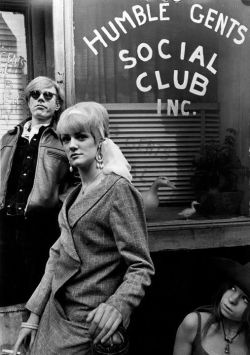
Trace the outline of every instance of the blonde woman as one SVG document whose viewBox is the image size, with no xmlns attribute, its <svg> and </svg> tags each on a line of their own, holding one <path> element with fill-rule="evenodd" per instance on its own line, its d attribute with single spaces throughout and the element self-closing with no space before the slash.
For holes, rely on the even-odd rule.
<svg viewBox="0 0 250 355">
<path fill-rule="evenodd" d="M 119 351 L 124 339 L 121 329 L 128 326 L 132 311 L 140 302 L 144 295 L 145 289 L 150 284 L 154 269 L 149 253 L 145 218 L 141 195 L 131 183 L 130 167 L 117 145 L 108 138 L 108 114 L 103 106 L 94 102 L 81 102 L 63 112 L 58 124 L 57 130 L 72 168 L 77 168 L 81 179 L 81 184 L 68 195 L 59 216 L 61 235 L 51 250 L 45 273 L 37 289 L 26 305 L 30 313 L 29 321 L 23 324 L 15 348 L 14 354 L 27 336 L 31 336 L 30 348 L 33 355 L 66 354 L 92 354 L 93 346 L 105 346 L 113 353 Z"/>
</svg>

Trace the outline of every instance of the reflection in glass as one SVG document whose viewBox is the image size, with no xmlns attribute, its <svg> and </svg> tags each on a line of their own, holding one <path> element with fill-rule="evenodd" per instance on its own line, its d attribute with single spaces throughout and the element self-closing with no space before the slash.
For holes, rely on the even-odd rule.
<svg viewBox="0 0 250 355">
<path fill-rule="evenodd" d="M 24 96 L 24 87 L 26 86 L 27 74 L 27 57 L 26 40 L 24 20 L 24 15 L 22 14 L 4 11 L 0 11 L 0 111 L 1 115 L 0 122 L 0 137 L 8 130 L 25 118 L 26 114 Z"/>
</svg>

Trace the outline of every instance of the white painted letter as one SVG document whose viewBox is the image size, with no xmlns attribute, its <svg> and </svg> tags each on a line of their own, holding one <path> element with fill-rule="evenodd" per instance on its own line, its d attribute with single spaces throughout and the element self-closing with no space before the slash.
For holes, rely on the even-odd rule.
<svg viewBox="0 0 250 355">
<path fill-rule="evenodd" d="M 228 16 L 225 16 L 225 18 L 223 13 L 220 13 L 218 17 L 216 25 L 214 29 L 215 33 L 216 31 L 217 33 L 220 28 L 220 33 L 221 37 L 223 35 L 227 24 L 228 18 Z"/>
<path fill-rule="evenodd" d="M 120 60 L 124 62 L 131 61 L 131 64 L 124 65 L 124 69 L 129 69 L 135 67 L 135 66 L 137 63 L 137 62 L 136 58 L 132 57 L 127 57 L 126 59 L 125 55 L 129 54 L 129 51 L 125 49 L 121 50 L 120 49 L 119 56 Z"/>
<path fill-rule="evenodd" d="M 150 85 L 146 86 L 142 86 L 141 82 L 144 77 L 147 77 L 147 73 L 145 72 L 144 72 L 138 76 L 136 80 L 136 84 L 138 89 L 143 92 L 147 92 L 151 90 L 152 88 L 152 86 Z"/>
<path fill-rule="evenodd" d="M 166 89 L 170 87 L 170 85 L 168 83 L 164 84 L 162 84 L 160 73 L 159 71 L 155 71 L 156 80 L 157 80 L 158 89 Z"/>
<path fill-rule="evenodd" d="M 193 63 L 196 59 L 198 59 L 200 63 L 201 66 L 204 67 L 204 55 L 203 48 L 201 45 L 197 47 L 194 51 L 192 55 L 190 56 L 189 61 Z"/>
<path fill-rule="evenodd" d="M 115 17 L 114 20 L 126 35 L 127 31 L 121 23 L 122 22 L 126 22 L 124 21 L 128 20 L 133 28 L 136 28 L 136 26 L 129 14 L 128 15 L 127 11 L 123 11 L 122 16 L 123 17 Z"/>
<path fill-rule="evenodd" d="M 194 16 L 194 9 L 196 8 L 200 8 L 202 11 L 203 7 L 199 4 L 194 4 L 191 8 L 190 13 L 190 17 L 193 22 L 198 23 L 202 23 L 202 21 L 204 17 L 205 16 L 200 14 L 198 18 L 196 19 Z"/>
<path fill-rule="evenodd" d="M 188 83 L 189 73 L 187 70 L 185 70 L 184 75 L 183 83 L 181 84 L 179 83 L 178 78 L 179 70 L 174 70 L 173 76 L 174 86 L 178 89 L 182 89 L 182 90 L 186 88 Z"/>
<path fill-rule="evenodd" d="M 163 21 L 169 21 L 170 19 L 170 17 L 164 17 L 164 15 L 163 15 L 166 11 L 167 9 L 164 7 L 169 6 L 169 3 L 161 3 L 159 4 L 160 20 Z"/>
<path fill-rule="evenodd" d="M 153 55 L 153 52 L 151 47 L 146 43 L 142 43 L 138 45 L 137 50 L 137 54 L 139 58 L 140 59 L 145 62 L 151 59 Z M 143 57 L 141 52 L 143 48 L 147 48 L 145 49 L 149 52 L 148 53 L 146 57 Z"/>
<path fill-rule="evenodd" d="M 181 46 L 180 59 L 183 60 L 184 60 L 185 56 L 186 44 L 186 42 L 181 42 Z"/>
<path fill-rule="evenodd" d="M 212 67 L 213 64 L 217 56 L 217 53 L 214 53 L 209 62 L 206 68 L 213 74 L 216 74 L 217 72 L 217 70 Z"/>
<path fill-rule="evenodd" d="M 217 14 L 218 12 L 218 11 L 211 8 L 208 11 L 208 13 L 206 19 L 204 23 L 204 26 L 210 29 L 212 29 L 212 26 L 208 23 L 210 22 L 214 22 L 215 18 L 211 16 L 213 15 L 211 14 Z"/>
<path fill-rule="evenodd" d="M 110 26 L 114 32 L 115 33 L 115 37 L 112 37 L 112 36 L 104 26 L 101 27 L 102 30 L 111 41 L 115 41 L 120 37 L 120 33 L 119 32 L 111 21 L 108 22 Z"/>
<path fill-rule="evenodd" d="M 227 38 L 229 38 L 231 34 L 233 29 L 234 29 L 235 25 L 238 25 L 239 27 L 240 23 L 238 21 L 232 18 L 230 19 L 232 23 L 232 24 L 229 29 L 226 35 Z"/>
<path fill-rule="evenodd" d="M 168 99 L 167 102 L 167 115 L 171 116 L 171 112 L 173 112 L 173 114 L 175 117 L 178 116 L 179 101 L 177 100 L 176 99 L 174 103 L 172 99 Z"/>
<path fill-rule="evenodd" d="M 145 14 L 144 11 L 143 7 L 139 5 L 134 5 L 133 7 L 132 5 L 132 10 L 139 26 L 143 25 L 144 24 L 145 24 L 147 19 Z"/>
<path fill-rule="evenodd" d="M 164 54 L 162 50 L 162 47 L 164 43 L 168 44 L 170 43 L 168 39 L 161 39 L 158 44 L 158 52 L 161 58 L 166 59 L 168 59 L 172 57 L 170 54 Z"/>
<path fill-rule="evenodd" d="M 148 16 L 149 23 L 150 22 L 157 21 L 158 19 L 158 17 L 152 17 L 151 14 L 150 6 L 151 5 L 147 4 L 146 5 Z"/>
<path fill-rule="evenodd" d="M 193 77 L 190 87 L 190 92 L 196 95 L 200 96 L 204 96 L 206 92 L 209 81 L 206 77 L 196 72 Z M 202 88 L 202 91 L 195 89 L 195 85 Z"/>
<path fill-rule="evenodd" d="M 161 113 L 161 99 L 157 99 L 157 114 L 160 115 Z"/>
<path fill-rule="evenodd" d="M 184 100 L 183 100 L 181 104 L 181 112 L 183 116 L 189 116 L 189 111 L 185 111 L 185 105 L 190 105 L 191 103 L 190 101 Z"/>
<path fill-rule="evenodd" d="M 96 56 L 98 53 L 98 51 L 94 48 L 93 44 L 98 41 L 100 41 L 103 45 L 105 47 L 109 46 L 106 44 L 108 43 L 106 43 L 101 35 L 98 30 L 95 29 L 93 32 L 96 34 L 96 38 L 95 36 L 90 42 L 86 37 L 83 37 L 83 39 L 89 47 L 93 52 Z"/>
<path fill-rule="evenodd" d="M 248 28 L 246 26 L 242 25 L 241 25 L 238 30 L 238 32 L 241 37 L 240 41 L 239 39 L 238 41 L 236 38 L 232 41 L 235 41 L 233 42 L 239 45 L 243 43 L 245 39 L 245 35 L 242 32 L 242 31 L 247 32 L 248 30 Z"/>
</svg>

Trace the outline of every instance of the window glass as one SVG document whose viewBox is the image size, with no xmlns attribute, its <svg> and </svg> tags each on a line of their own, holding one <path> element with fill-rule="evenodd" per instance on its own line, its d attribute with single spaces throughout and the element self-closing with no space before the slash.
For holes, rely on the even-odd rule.
<svg viewBox="0 0 250 355">
<path fill-rule="evenodd" d="M 75 77 L 76 101 L 95 100 L 106 104 L 111 118 L 111 136 L 124 152 L 131 165 L 135 184 L 144 196 L 145 200 L 157 205 L 156 190 L 161 210 L 152 208 L 149 217 L 162 215 L 165 220 L 180 220 L 217 218 L 231 218 L 248 215 L 248 126 L 250 107 L 249 93 L 250 81 L 249 71 L 250 41 L 249 33 L 250 19 L 250 7 L 241 1 L 229 0 L 187 0 L 151 1 L 117 0 L 74 0 Z M 167 177 L 175 186 L 171 185 L 161 177 Z M 179 214 L 184 208 L 190 209 L 183 214 Z M 191 204 L 195 200 L 200 204 Z"/>
<path fill-rule="evenodd" d="M 0 11 L 0 136 L 2 136 L 6 131 L 14 126 L 26 117 L 26 112 L 24 94 L 24 89 L 27 83 L 27 53 L 25 28 L 24 15 L 20 13 L 4 11 Z"/>
<path fill-rule="evenodd" d="M 217 100 L 217 78 L 216 73 L 218 62 L 216 56 L 218 41 L 214 38 L 213 33 L 200 26 L 200 33 L 197 37 L 197 29 L 189 18 L 188 4 L 173 5 L 172 2 L 147 1 L 143 0 L 139 1 L 129 0 L 125 2 L 120 0 L 98 1 L 87 0 L 83 3 L 79 0 L 73 2 L 75 7 L 74 19 L 75 25 L 76 63 L 76 93 L 87 100 L 95 98 L 104 102 L 155 102 L 159 99 L 175 99 L 212 102 Z M 176 15 L 179 17 L 173 27 L 173 20 Z M 80 81 L 84 77 L 85 85 Z M 82 21 L 83 17 L 89 21 Z M 185 22 L 185 31 L 182 30 Z M 208 79 L 209 85 L 205 84 Z"/>
</svg>

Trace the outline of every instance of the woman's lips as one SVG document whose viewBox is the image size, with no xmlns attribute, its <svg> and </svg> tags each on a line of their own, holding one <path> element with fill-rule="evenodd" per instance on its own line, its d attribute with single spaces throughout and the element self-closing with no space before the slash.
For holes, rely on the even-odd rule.
<svg viewBox="0 0 250 355">
<path fill-rule="evenodd" d="M 73 153 L 75 154 L 71 154 L 70 157 L 72 159 L 77 158 L 80 154 Z"/>
<path fill-rule="evenodd" d="M 232 313 L 233 312 L 232 309 L 225 304 L 223 305 L 225 310 L 229 313 Z"/>
</svg>

